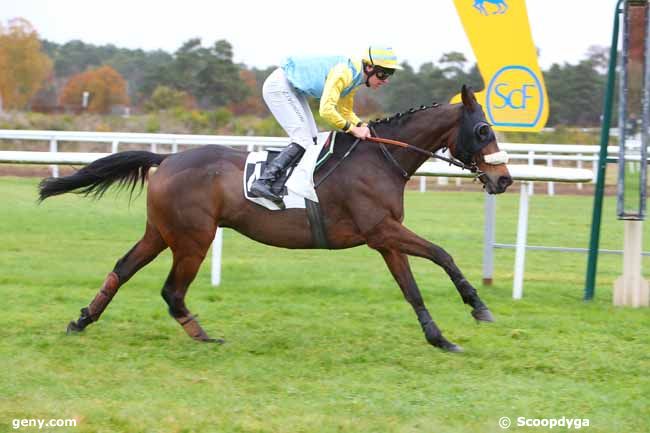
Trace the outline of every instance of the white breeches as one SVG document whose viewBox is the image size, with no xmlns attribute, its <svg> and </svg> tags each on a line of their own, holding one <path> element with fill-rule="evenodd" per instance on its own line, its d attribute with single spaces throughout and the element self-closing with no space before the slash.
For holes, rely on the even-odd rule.
<svg viewBox="0 0 650 433">
<path fill-rule="evenodd" d="M 314 137 L 316 137 L 318 132 L 317 126 L 305 95 L 297 91 L 288 81 L 283 70 L 279 67 L 265 80 L 262 91 L 264 100 L 271 112 L 290 138 L 291 142 L 298 144 L 305 149 L 314 144 Z"/>
</svg>

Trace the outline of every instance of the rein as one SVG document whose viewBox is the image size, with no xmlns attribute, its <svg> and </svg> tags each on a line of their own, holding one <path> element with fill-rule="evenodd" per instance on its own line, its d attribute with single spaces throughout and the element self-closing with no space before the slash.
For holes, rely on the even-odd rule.
<svg viewBox="0 0 650 433">
<path fill-rule="evenodd" d="M 476 174 L 475 179 L 479 179 L 486 174 L 479 170 L 476 164 L 469 165 L 457 160 L 442 156 L 430 151 L 425 150 L 405 142 L 378 137 L 376 135 L 376 131 L 370 126 L 370 130 L 373 136 L 367 137 L 364 141 L 379 143 L 383 154 L 400 172 L 403 177 L 408 180 L 410 176 L 400 165 L 398 161 L 393 156 L 383 144 L 387 144 L 405 148 L 423 154 L 429 157 L 439 159 L 448 163 Z M 362 139 L 357 138 L 341 159 L 336 162 L 314 185 L 315 189 L 319 187 L 323 182 L 351 153 L 357 146 Z"/>
<path fill-rule="evenodd" d="M 428 151 L 407 143 L 395 140 L 377 137 L 375 131 L 371 127 L 371 131 L 375 136 L 369 137 L 365 140 L 373 142 L 392 145 L 404 148 L 421 153 L 430 157 L 439 159 L 449 163 L 450 165 L 454 165 L 462 169 L 465 169 L 477 174 L 477 178 L 484 174 L 484 173 L 479 170 L 476 164 L 469 165 L 462 162 L 439 155 L 433 152 Z M 391 162 L 396 163 L 393 159 Z"/>
</svg>

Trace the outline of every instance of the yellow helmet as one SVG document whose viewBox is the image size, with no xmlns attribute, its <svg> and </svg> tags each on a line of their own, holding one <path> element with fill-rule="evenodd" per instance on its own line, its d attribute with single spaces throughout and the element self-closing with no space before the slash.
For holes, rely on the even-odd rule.
<svg viewBox="0 0 650 433">
<path fill-rule="evenodd" d="M 392 47 L 378 46 L 370 46 L 367 51 L 362 60 L 366 63 L 372 66 L 378 66 L 389 69 L 402 69 L 398 63 L 397 57 Z"/>
</svg>

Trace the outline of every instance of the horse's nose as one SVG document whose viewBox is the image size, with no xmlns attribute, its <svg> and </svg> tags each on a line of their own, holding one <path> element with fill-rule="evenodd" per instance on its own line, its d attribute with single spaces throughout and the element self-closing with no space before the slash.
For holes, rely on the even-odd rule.
<svg viewBox="0 0 650 433">
<path fill-rule="evenodd" d="M 505 191 L 513 182 L 512 178 L 509 176 L 500 176 L 497 183 L 501 192 Z"/>
</svg>

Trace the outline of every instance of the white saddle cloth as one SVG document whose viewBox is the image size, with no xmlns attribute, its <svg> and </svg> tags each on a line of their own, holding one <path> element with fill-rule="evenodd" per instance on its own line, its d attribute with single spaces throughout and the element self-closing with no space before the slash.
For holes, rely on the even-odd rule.
<svg viewBox="0 0 650 433">
<path fill-rule="evenodd" d="M 323 132 L 318 134 L 317 140 L 317 144 L 308 147 L 297 166 L 292 169 L 289 177 L 286 183 L 287 193 L 283 198 L 285 208 L 306 208 L 305 199 L 318 203 L 318 198 L 315 191 L 313 178 L 313 174 L 320 154 L 331 132 Z M 260 197 L 251 196 L 250 188 L 253 183 L 261 174 L 263 167 L 266 163 L 268 156 L 268 151 L 250 152 L 246 161 L 243 179 L 244 192 L 247 199 L 261 205 L 270 210 L 280 210 L 281 208 L 271 201 L 267 199 Z M 333 135 L 329 150 L 333 149 L 335 135 Z"/>
</svg>

